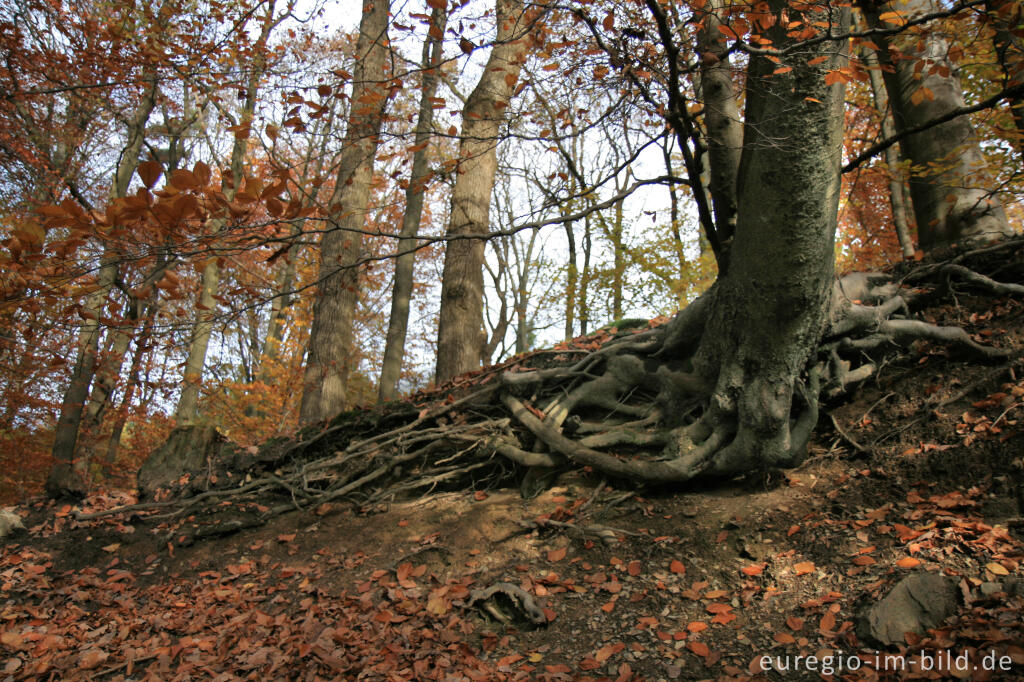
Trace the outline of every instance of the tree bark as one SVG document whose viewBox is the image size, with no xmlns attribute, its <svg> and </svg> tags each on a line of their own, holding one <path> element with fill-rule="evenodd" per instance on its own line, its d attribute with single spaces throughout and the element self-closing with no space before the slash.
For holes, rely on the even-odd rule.
<svg viewBox="0 0 1024 682">
<path fill-rule="evenodd" d="M 102 326 L 101 321 L 109 294 L 118 274 L 120 259 L 116 249 L 109 243 L 104 246 L 94 291 L 87 296 L 81 315 L 86 320 L 79 333 L 76 358 L 68 386 L 63 397 L 60 414 L 55 430 L 52 452 L 54 460 L 45 485 L 45 492 L 50 498 L 80 495 L 82 483 L 78 475 L 84 467 L 84 463 L 75 463 L 76 448 L 86 400 L 96 370 Z M 138 163 L 139 155 L 144 141 L 146 124 L 155 106 L 158 88 L 155 71 L 149 70 L 144 80 L 146 87 L 128 127 L 126 142 L 116 166 L 110 195 L 113 200 L 125 196 Z"/>
<path fill-rule="evenodd" d="M 726 242 L 735 232 L 737 209 L 736 185 L 743 139 L 743 131 L 725 36 L 719 29 L 725 4 L 723 0 L 710 0 L 698 39 L 698 48 L 701 52 L 700 73 L 700 93 L 704 108 L 709 180 L 708 188 L 711 195 L 717 236 L 721 242 Z"/>
<path fill-rule="evenodd" d="M 198 405 L 202 382 L 202 374 L 216 315 L 217 303 L 216 297 L 220 278 L 220 266 L 217 258 L 212 256 L 206 260 L 201 273 L 197 310 L 197 318 L 191 334 L 180 395 L 175 414 L 178 425 L 189 425 L 198 421 Z M 225 188 L 224 194 L 228 201 L 233 200 L 241 186 L 244 175 L 244 159 L 248 146 L 249 134 L 247 128 L 251 125 L 255 112 L 260 81 L 265 73 L 267 61 L 265 52 L 271 31 L 285 17 L 275 18 L 275 1 L 271 0 L 268 5 L 259 36 L 254 49 L 255 54 L 252 69 L 247 80 L 244 101 L 237 126 L 241 129 L 235 133 L 230 160 L 230 186 Z M 212 226 L 214 235 L 224 229 L 224 220 L 214 220 Z"/>
<path fill-rule="evenodd" d="M 968 116 L 961 116 L 923 132 L 907 136 L 900 145 L 913 165 L 910 187 L 920 246 L 926 251 L 964 241 L 982 241 L 1001 238 L 1011 234 L 1002 204 L 987 189 L 986 161 Z M 936 27 L 921 34 L 902 34 L 895 37 L 879 36 L 879 60 L 884 68 L 884 78 L 897 130 L 901 131 L 927 123 L 965 105 L 957 66 L 949 57 L 949 43 Z M 863 2 L 864 14 L 872 27 L 893 27 L 879 18 L 887 12 L 897 12 L 907 20 L 940 10 L 936 0 L 910 0 L 905 4 Z"/>
<path fill-rule="evenodd" d="M 390 50 L 388 32 L 390 3 L 386 0 L 364 0 L 357 45 L 350 114 L 333 195 L 329 203 L 328 230 L 322 239 L 318 294 L 314 305 L 300 411 L 300 423 L 309 424 L 326 419 L 345 408 L 348 398 L 348 380 L 351 369 L 354 318 L 359 294 L 359 263 L 362 253 L 362 231 L 366 220 L 375 157 L 389 93 L 386 58 Z"/>
<path fill-rule="evenodd" d="M 405 193 L 406 205 L 397 248 L 399 255 L 395 260 L 391 310 L 379 383 L 378 396 L 380 401 L 392 400 L 398 396 L 398 384 L 404 358 L 410 306 L 414 282 L 415 244 L 422 216 L 425 191 L 430 175 L 427 149 L 431 134 L 433 119 L 433 100 L 440 80 L 440 68 L 442 56 L 442 39 L 447 22 L 447 10 L 434 8 L 431 18 L 431 28 L 424 43 L 422 57 L 422 91 L 414 141 L 415 149 L 409 183 Z"/>
<path fill-rule="evenodd" d="M 1024 21 L 1024 9 L 1020 3 L 1009 0 L 987 0 L 986 9 L 993 31 L 993 44 L 997 59 L 1003 71 L 1005 88 L 1020 86 L 1024 81 L 1024 39 L 1019 30 Z M 1024 98 L 1018 95 L 1009 100 L 1011 116 L 1016 129 L 1015 146 L 1024 160 Z"/>
<path fill-rule="evenodd" d="M 915 251 L 908 224 L 906 203 L 904 199 L 904 185 L 901 168 L 899 151 L 895 145 L 885 149 L 885 161 L 889 178 L 890 202 L 893 223 L 904 258 L 912 258 Z M 880 118 L 880 130 L 883 138 L 890 138 L 896 133 L 889 109 L 889 101 L 885 88 L 884 80 L 879 67 L 877 54 L 869 49 L 863 49 L 861 57 L 868 70 L 873 99 Z"/>
<path fill-rule="evenodd" d="M 705 473 L 785 465 L 801 457 L 804 445 L 791 417 L 795 386 L 822 335 L 832 280 L 841 168 L 843 85 L 825 86 L 824 74 L 845 64 L 844 46 L 828 40 L 787 53 L 780 64 L 761 56 L 751 58 L 747 81 L 747 105 L 743 151 L 737 183 L 738 217 L 728 273 L 720 277 L 710 293 L 710 315 L 693 363 L 702 379 L 714 388 L 710 406 L 696 429 L 683 430 L 679 448 L 685 463 L 694 432 L 701 441 L 723 430 L 735 434 L 730 443 L 715 453 Z M 798 11 L 781 0 L 773 0 L 770 7 L 778 14 L 785 9 L 791 21 L 844 28 L 848 23 L 849 11 Z M 795 44 L 779 21 L 766 34 L 776 49 Z M 788 73 L 776 73 L 782 67 L 793 67 Z M 821 57 L 825 60 L 812 66 L 807 64 Z"/>
<path fill-rule="evenodd" d="M 519 41 L 525 30 L 523 24 L 524 0 L 496 0 L 497 37 L 480 80 L 467 100 L 463 110 L 463 127 L 460 145 L 458 174 L 452 195 L 451 214 L 446 236 L 455 238 L 447 243 L 443 273 L 435 381 L 440 383 L 478 366 L 483 342 L 483 279 L 484 239 L 457 238 L 463 235 L 484 234 L 489 231 L 489 208 L 497 167 L 497 140 L 522 64 L 524 48 Z"/>
</svg>

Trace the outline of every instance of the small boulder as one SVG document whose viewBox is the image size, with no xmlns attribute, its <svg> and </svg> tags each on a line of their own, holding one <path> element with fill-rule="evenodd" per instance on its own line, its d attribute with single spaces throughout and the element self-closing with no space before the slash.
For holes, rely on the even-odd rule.
<svg viewBox="0 0 1024 682">
<path fill-rule="evenodd" d="M 26 531 L 20 516 L 13 512 L 5 510 L 0 510 L 0 539 Z"/>
<path fill-rule="evenodd" d="M 914 573 L 899 581 L 882 600 L 869 606 L 862 612 L 858 630 L 860 637 L 885 645 L 905 644 L 905 633 L 924 634 L 928 629 L 936 627 L 957 610 L 959 604 L 956 586 L 950 579 L 936 573 Z"/>
</svg>

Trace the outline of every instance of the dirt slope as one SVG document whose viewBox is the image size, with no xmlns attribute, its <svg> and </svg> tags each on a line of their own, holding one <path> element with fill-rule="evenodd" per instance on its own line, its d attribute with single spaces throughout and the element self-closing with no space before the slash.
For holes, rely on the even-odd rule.
<svg viewBox="0 0 1024 682">
<path fill-rule="evenodd" d="M 1015 362 L 992 365 L 965 364 L 924 343 L 882 369 L 878 377 L 821 418 L 809 459 L 797 470 L 682 491 L 620 489 L 583 471 L 565 475 L 552 488 L 528 502 L 512 489 L 443 493 L 366 509 L 327 505 L 278 517 L 267 526 L 179 548 L 165 528 L 130 517 L 78 523 L 69 509 L 34 505 L 21 509 L 31 531 L 0 547 L 0 680 L 41 679 L 605 679 L 688 680 L 715 679 L 1024 679 L 1024 601 L 1021 532 L 1023 366 Z M 857 635 L 857 614 L 907 574 L 923 571 L 946 573 L 961 587 L 961 609 L 936 630 L 882 653 L 908 657 L 907 670 L 888 669 L 879 647 Z M 928 312 L 938 322 L 963 324 L 975 337 L 1024 348 L 1024 305 L 1011 299 L 963 298 Z M 936 660 L 937 654 L 968 655 L 973 667 L 992 655 L 1011 670 L 920 670 L 922 650 Z M 89 498 L 83 512 L 129 502 L 123 492 Z M 535 625 L 515 599 L 525 593 L 545 624 Z M 759 671 L 762 655 L 791 666 L 786 673 Z M 472 603 L 478 590 L 505 583 L 489 601 Z M 828 659 L 835 676 L 821 674 Z"/>
</svg>

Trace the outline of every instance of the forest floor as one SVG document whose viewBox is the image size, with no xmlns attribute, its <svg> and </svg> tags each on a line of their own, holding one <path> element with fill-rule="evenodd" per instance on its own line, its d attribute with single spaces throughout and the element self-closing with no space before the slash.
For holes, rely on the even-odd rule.
<svg viewBox="0 0 1024 682">
<path fill-rule="evenodd" d="M 960 361 L 939 346 L 919 344 L 822 416 L 807 461 L 796 470 L 708 487 L 669 491 L 618 488 L 586 472 L 569 473 L 532 501 L 508 489 L 439 493 L 368 510 L 330 504 L 277 517 L 268 525 L 182 547 L 167 542 L 166 530 L 123 517 L 78 523 L 69 508 L 38 503 L 19 508 L 30 530 L 0 547 L 0 679 L 561 679 L 662 680 L 835 679 L 1024 679 L 1024 590 L 1011 591 L 1014 576 L 1024 581 L 1021 508 L 1024 485 L 1024 367 L 1018 361 L 987 365 Z M 858 636 L 858 614 L 904 576 L 916 572 L 941 572 L 959 583 L 961 609 L 937 629 L 901 647 L 880 648 Z M 964 298 L 926 312 L 935 322 L 963 325 L 975 338 L 1024 349 L 1024 303 L 1007 299 Z M 514 620 L 501 623 L 470 602 L 474 591 L 500 583 L 514 584 L 534 597 L 548 622 L 541 626 L 514 619 L 517 610 L 502 590 L 489 604 Z M 920 653 L 969 655 L 972 668 L 922 670 Z M 133 501 L 127 493 L 109 492 L 86 499 L 83 512 Z M 985 671 L 985 656 L 1012 661 L 1011 671 Z M 776 657 L 791 670 L 761 672 L 762 656 Z M 907 670 L 882 655 L 906 656 Z"/>
</svg>

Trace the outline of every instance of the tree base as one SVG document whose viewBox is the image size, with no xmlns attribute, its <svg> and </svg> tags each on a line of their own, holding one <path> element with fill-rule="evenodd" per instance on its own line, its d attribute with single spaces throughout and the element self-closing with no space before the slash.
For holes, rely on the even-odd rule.
<svg viewBox="0 0 1024 682">
<path fill-rule="evenodd" d="M 982 269 L 1024 280 L 1023 239 L 968 252 L 950 261 L 906 267 L 902 274 L 851 274 L 834 283 L 825 327 L 805 366 L 783 385 L 751 382 L 733 395 L 721 390 L 732 381 L 724 370 L 714 385 L 696 369 L 694 360 L 707 324 L 708 299 L 702 296 L 666 324 L 628 332 L 606 331 L 461 376 L 439 388 L 402 401 L 342 414 L 322 429 L 307 428 L 294 440 L 270 441 L 253 454 L 235 453 L 206 463 L 205 490 L 178 488 L 169 499 L 104 512 L 152 511 L 154 519 L 173 521 L 230 503 L 257 522 L 281 513 L 343 500 L 365 507 L 440 490 L 484 488 L 524 483 L 528 492 L 560 470 L 585 466 L 612 479 L 652 484 L 679 484 L 703 478 L 729 478 L 793 466 L 801 461 L 823 406 L 837 403 L 896 356 L 917 344 L 940 344 L 972 360 L 991 361 L 1013 357 L 1018 351 L 983 345 L 958 327 L 941 327 L 914 316 L 924 306 L 964 290 L 999 296 L 1024 294 L 1024 286 L 989 278 Z M 215 514 L 204 529 L 177 535 L 191 539 L 218 532 Z M 753 417 L 741 415 L 744 401 L 758 400 Z M 225 530 L 252 524 L 232 517 Z M 154 453 L 155 459 L 165 456 L 169 445 Z"/>
</svg>

